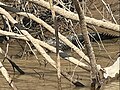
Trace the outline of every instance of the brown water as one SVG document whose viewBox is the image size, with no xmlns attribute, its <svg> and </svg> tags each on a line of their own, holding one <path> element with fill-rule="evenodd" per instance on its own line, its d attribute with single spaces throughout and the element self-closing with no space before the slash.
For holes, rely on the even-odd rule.
<svg viewBox="0 0 120 90">
<path fill-rule="evenodd" d="M 6 59 L 4 62 L 4 65 L 13 79 L 13 82 L 14 80 L 16 87 L 17 85 L 18 90 L 59 90 L 56 88 L 58 88 L 56 71 L 52 66 L 48 64 L 45 67 L 45 60 L 42 56 L 38 54 L 39 60 L 36 60 L 34 56 L 32 55 L 24 57 L 21 59 L 17 57 L 13 57 L 14 62 L 20 66 L 22 70 L 24 70 L 26 74 L 24 75 L 18 75 L 20 74 L 16 71 L 14 76 L 14 74 L 13 70 L 11 66 Z M 88 72 L 81 69 L 82 68 L 77 67 L 75 71 L 75 73 L 74 78 L 78 78 L 81 82 L 85 84 L 87 86 L 84 88 L 77 88 L 69 82 L 69 81 L 62 77 L 62 81 L 61 79 L 62 85 L 62 90 L 90 90 L 89 84 L 90 84 L 90 77 Z M 109 66 L 112 63 L 107 55 L 103 49 L 104 48 L 101 48 L 102 50 L 99 49 L 97 44 L 96 43 L 92 43 L 94 48 L 97 61 L 97 63 L 104 67 L 110 62 Z M 118 40 L 117 42 L 115 38 L 114 40 L 108 41 L 104 41 L 105 48 L 106 48 L 111 57 L 115 60 L 117 59 L 116 55 L 119 50 Z M 62 69 L 67 72 L 68 72 L 72 75 L 75 67 L 76 66 L 66 61 L 62 60 L 61 61 Z M 119 84 L 118 80 L 116 80 L 112 82 L 107 84 L 104 86 L 104 90 L 119 90 Z M 20 46 L 18 46 L 18 44 L 14 43 L 16 44 L 11 43 L 9 50 L 9 54 L 11 57 L 11 55 L 13 56 L 21 50 Z M 0 75 L 0 90 L 12 90 L 11 88 L 1 74 Z M 51 57 L 55 60 L 55 54 L 51 53 L 49 53 Z M 79 58 L 79 56 L 72 52 L 72 55 L 77 58 Z M 0 60 L 4 59 L 3 58 L 3 56 L 0 56 Z M 1 44 L 0 47 L 1 45 L 4 49 L 5 46 Z M 70 51 L 65 51 L 67 52 L 70 54 L 71 54 Z"/>
</svg>

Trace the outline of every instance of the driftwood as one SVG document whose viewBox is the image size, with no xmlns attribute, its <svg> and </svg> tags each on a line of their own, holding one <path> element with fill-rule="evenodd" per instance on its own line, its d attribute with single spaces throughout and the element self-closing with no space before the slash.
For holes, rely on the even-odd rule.
<svg viewBox="0 0 120 90">
<path fill-rule="evenodd" d="M 12 12 L 16 13 L 20 15 L 22 15 L 26 17 L 30 18 L 42 25 L 50 31 L 50 32 L 55 33 L 55 30 L 50 26 L 40 19 L 36 17 L 32 14 L 27 13 L 23 12 L 21 12 L 15 8 L 10 7 L 4 4 L 0 4 L 0 6 L 6 9 L 7 10 L 11 11 Z M 76 48 L 76 49 L 72 46 L 75 46 L 71 44 L 70 43 L 72 42 L 68 43 L 67 45 L 74 48 L 74 50 L 77 50 L 76 51 L 80 56 L 84 56 L 84 59 L 89 63 L 89 58 L 84 55 L 81 51 Z M 65 43 L 66 42 L 69 40 L 64 40 L 64 38 L 67 38 L 65 37 L 61 37 L 59 38 L 63 38 L 62 41 L 63 39 Z M 5 6 L 6 6 L 7 7 L 5 7 Z M 53 30 L 54 30 L 54 31 L 53 32 Z M 83 58 L 83 57 L 82 57 L 82 58 Z"/>
<path fill-rule="evenodd" d="M 120 32 L 119 27 L 119 25 L 109 22 L 105 22 L 101 20 L 98 20 L 94 18 L 92 18 L 85 16 L 85 19 L 86 23 L 90 24 L 104 28 L 118 32 Z M 53 8 L 55 12 L 67 18 L 68 18 L 79 21 L 79 19 L 78 15 L 72 12 L 68 11 L 64 10 L 66 9 L 60 8 L 59 6 L 55 6 L 54 4 Z M 36 4 L 46 8 L 49 9 L 50 9 L 50 7 L 49 3 L 43 0 L 27 0 L 29 1 Z"/>
<path fill-rule="evenodd" d="M 51 51 L 56 52 L 55 49 L 56 48 L 51 48 L 53 49 L 49 48 Z M 41 46 L 43 44 L 45 48 L 46 44 L 43 42 L 41 42 Z M 12 17 L 13 21 L 11 19 L 10 22 L 11 20 L 14 24 L 15 21 L 16 24 L 17 20 L 16 22 Z M 9 14 L 5 16 L 9 17 L 10 16 L 11 17 L 9 13 L 7 13 Z M 80 61 L 75 60 L 77 61 L 76 64 Z M 70 57 L 69 59 L 73 58 L 74 57 Z M 75 62 L 73 60 L 75 59 L 71 60 L 71 61 Z M 6 14 L 6 10 L 5 13 L 3 14 Z M 24 37 L 19 37 L 22 38 Z M 8 19 L 9 19 L 9 18 L 8 17 Z M 10 32 L 9 31 L 9 33 L 10 33 Z M 12 34 L 11 33 L 11 35 L 12 35 Z M 40 41 L 39 42 L 40 44 Z M 48 46 L 49 46 L 49 45 L 48 44 Z M 46 48 L 47 48 L 47 47 L 46 46 Z M 68 57 L 67 58 L 68 60 Z"/>
<path fill-rule="evenodd" d="M 89 63 L 89 58 L 81 51 L 83 50 L 81 50 L 69 41 L 66 37 L 59 33 L 57 34 L 59 34 L 59 38 L 70 47 L 77 53 L 79 54 L 77 55 L 79 55 Z M 21 13 L 17 13 L 19 14 L 27 17 L 32 19 L 42 25 L 48 30 L 52 33 L 55 34 L 55 30 L 49 25 L 40 19 L 35 17 L 34 15 L 27 13 L 27 14 L 23 12 L 19 12 Z"/>
<path fill-rule="evenodd" d="M 15 87 L 14 83 L 10 77 L 7 71 L 4 67 L 2 63 L 0 61 L 0 70 L 2 74 L 9 84 L 13 89 L 13 90 L 17 90 L 16 85 Z"/>
<path fill-rule="evenodd" d="M 37 47 L 40 47 L 40 48 L 36 49 L 39 50 L 42 53 L 42 55 L 44 55 L 44 56 L 47 60 L 53 67 L 57 69 L 57 67 L 56 67 L 56 62 L 50 58 L 50 56 L 47 53 L 45 53 L 44 49 L 42 49 L 42 47 L 40 47 L 39 42 L 37 41 L 37 39 L 34 39 L 34 41 L 36 41 Z M 82 86 L 82 87 L 85 86 L 81 83 L 78 80 L 74 79 L 72 79 L 70 75 L 65 72 L 63 72 L 62 70 L 61 75 L 63 75 L 67 79 L 73 83 L 75 86 L 80 86 L 80 87 Z M 13 36 L 13 33 L 12 32 L 8 32 L 8 34 L 7 35 L 9 36 L 10 35 L 10 36 L 13 36 L 15 38 L 15 37 L 19 37 L 19 39 L 22 39 L 28 41 L 28 39 L 24 36 L 23 35 L 19 35 L 19 34 L 14 34 L 14 36 Z M 74 63 L 75 64 L 79 65 L 81 67 L 81 62 L 73 58 L 73 57 L 67 57 L 65 59 L 68 60 Z M 60 53 L 60 56 L 64 57 L 62 56 L 64 53 Z M 87 67 L 87 65 L 84 64 L 84 63 L 82 65 L 83 65 Z M 6 31 L 2 31 L 7 33 Z M 85 67 L 82 66 L 85 69 Z M 24 32 L 24 31 L 23 31 Z M 3 34 L 2 34 L 3 35 Z M 17 38 L 18 39 L 18 38 Z M 38 43 L 38 44 L 37 43 Z M 46 46 L 46 45 L 45 45 Z M 55 49 L 55 48 L 54 48 Z M 61 52 L 61 51 L 60 51 Z"/>
</svg>

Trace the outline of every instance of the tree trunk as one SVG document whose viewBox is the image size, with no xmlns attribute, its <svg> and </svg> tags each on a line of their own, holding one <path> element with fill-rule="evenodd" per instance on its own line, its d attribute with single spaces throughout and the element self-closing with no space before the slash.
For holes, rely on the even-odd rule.
<svg viewBox="0 0 120 90">
<path fill-rule="evenodd" d="M 93 48 L 91 44 L 90 39 L 88 35 L 88 33 L 85 20 L 83 11 L 81 6 L 80 5 L 78 0 L 72 0 L 74 4 L 79 17 L 79 21 L 81 28 L 81 29 L 85 43 L 86 48 L 87 52 L 88 55 L 90 59 L 91 69 L 91 76 L 92 82 L 91 83 L 91 87 L 95 88 L 94 89 L 95 90 L 96 83 L 97 81 L 97 72 L 96 61 L 94 53 Z"/>
<path fill-rule="evenodd" d="M 15 12 L 19 15 L 21 15 L 29 18 L 35 21 L 43 26 L 52 33 L 55 34 L 55 30 L 49 25 L 39 18 L 38 18 L 32 14 L 31 13 L 21 12 Z M 81 50 L 73 44 L 64 36 L 58 32 L 59 38 L 70 47 L 77 53 L 78 53 L 78 55 L 82 57 L 88 64 L 89 62 L 89 58 L 81 51 L 83 50 Z M 6 15 L 6 16 L 13 24 L 17 23 L 17 21 L 13 19 L 11 15 L 10 16 L 8 12 L 7 12 L 2 8 L 0 8 L 1 12 L 0 13 Z"/>
<path fill-rule="evenodd" d="M 25 74 L 25 73 L 17 64 L 16 66 L 16 62 L 15 64 L 10 57 L 10 56 L 7 55 L 6 57 L 14 69 L 15 67 L 17 71 L 18 70 L 20 73 L 21 74 Z M 5 52 L 3 51 L 1 47 L 0 48 L 0 54 L 5 55 Z"/>
</svg>

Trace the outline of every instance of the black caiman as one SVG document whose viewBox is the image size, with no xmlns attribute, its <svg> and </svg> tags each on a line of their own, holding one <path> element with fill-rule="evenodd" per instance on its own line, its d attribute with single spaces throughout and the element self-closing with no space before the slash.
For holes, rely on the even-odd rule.
<svg viewBox="0 0 120 90">
<path fill-rule="evenodd" d="M 99 33 L 100 34 L 96 33 L 90 33 L 89 35 L 91 43 L 92 42 L 103 40 L 108 40 L 116 38 L 120 38 L 120 36 L 115 35 L 117 36 L 113 35 L 112 35 L 105 33 L 107 34 Z M 76 36 L 72 35 L 66 37 L 72 42 L 72 43 L 78 47 L 78 42 Z M 61 50 L 65 50 L 70 49 L 70 47 L 66 45 L 66 44 L 61 41 L 60 40 L 59 47 Z M 45 42 L 47 42 L 47 43 L 53 46 L 56 46 L 56 42 L 55 37 L 53 37 Z M 82 35 L 78 35 L 77 37 L 78 37 L 80 43 L 83 44 L 84 44 L 84 40 Z"/>
</svg>

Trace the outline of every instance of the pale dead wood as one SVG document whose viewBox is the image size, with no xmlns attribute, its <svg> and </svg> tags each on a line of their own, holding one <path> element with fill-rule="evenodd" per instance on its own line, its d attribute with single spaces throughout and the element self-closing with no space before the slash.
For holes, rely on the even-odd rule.
<svg viewBox="0 0 120 90">
<path fill-rule="evenodd" d="M 116 72 L 117 74 L 118 73 L 118 69 L 117 66 L 118 68 L 119 64 L 118 62 L 120 58 L 118 58 L 116 64 L 114 64 L 114 65 L 114 69 L 113 66 L 104 68 L 106 72 L 105 72 L 104 76 L 105 78 L 109 76 L 111 77 L 114 77 L 113 75 L 115 75 Z M 8 36 L 12 38 L 21 39 L 21 40 L 30 41 L 23 35 L 17 34 L 12 32 L 8 32 L 6 31 L 0 30 L 0 35 L 4 35 Z M 73 57 L 70 56 L 68 57 L 63 58 L 75 64 L 76 65 L 77 65 L 85 69 L 86 68 L 88 68 L 88 66 L 78 60 Z M 55 53 L 56 53 L 56 48 L 44 42 L 37 39 L 36 40 L 39 44 L 40 45 Z M 111 75 L 111 74 L 108 73 L 111 73 L 111 69 L 112 70 L 115 69 L 114 71 L 114 74 L 113 73 L 112 76 Z M 65 53 L 64 52 L 60 50 L 59 52 L 61 53 Z M 60 55 L 62 58 L 61 54 Z M 115 68 L 116 65 L 117 67 Z"/>
<path fill-rule="evenodd" d="M 45 51 L 39 44 L 40 43 L 36 43 L 38 42 L 26 31 L 25 30 L 21 30 L 21 31 L 25 36 L 26 37 L 31 41 L 34 46 L 35 46 L 39 53 L 43 54 L 42 55 L 47 61 L 48 62 L 57 70 L 58 68 L 57 69 L 57 64 Z M 84 85 L 81 83 L 77 80 L 72 79 L 72 80 L 68 77 L 65 75 L 63 74 L 66 72 L 62 72 L 60 69 L 60 74 L 62 75 L 74 84 L 75 86 L 77 82 L 78 83 L 80 84 L 78 85 Z M 71 80 L 69 80 L 69 79 L 70 79 Z"/>
<path fill-rule="evenodd" d="M 120 25 L 109 22 L 105 22 L 101 20 L 98 20 L 94 18 L 92 18 L 85 16 L 85 19 L 86 23 L 90 24 L 104 28 L 112 30 L 116 32 L 120 32 L 119 27 Z M 66 10 L 54 5 L 53 7 L 55 12 L 67 18 L 68 18 L 79 21 L 79 19 L 78 14 L 72 13 L 74 12 L 66 11 Z M 50 7 L 49 3 L 43 0 L 27 0 L 29 1 L 36 4 L 46 8 L 49 9 L 50 9 Z"/>
<path fill-rule="evenodd" d="M 105 34 L 109 34 L 114 36 L 115 35 L 115 36 L 119 36 L 120 31 L 119 28 L 118 28 L 118 30 L 112 30 L 112 29 L 100 29 L 98 31 Z M 6 5 L 6 4 L 0 2 L 0 7 L 1 7 L 7 10 L 7 11 L 10 11 L 16 13 L 16 12 L 20 12 L 20 10 L 17 9 L 17 8 L 11 7 L 12 6 Z M 97 22 L 93 22 L 94 21 L 94 18 L 92 18 L 92 20 L 88 20 L 90 22 L 92 21 L 93 23 L 102 23 L 103 22 L 106 22 L 102 24 L 106 26 L 108 25 L 114 27 L 115 26 L 116 27 L 117 24 L 111 25 L 111 22 L 110 21 L 102 21 L 102 20 L 97 21 L 95 20 Z M 60 9 L 62 9 L 61 7 Z M 69 12 L 68 10 L 67 12 Z M 117 27 L 119 27 L 119 25 Z M 66 15 L 66 13 L 65 14 Z M 55 5 L 54 5 L 55 6 Z M 63 9 L 64 10 L 64 9 Z M 67 15 L 68 16 L 68 15 Z M 86 20 L 86 19 L 85 19 Z M 93 20 L 93 21 L 92 20 Z M 98 26 L 99 26 L 99 25 Z M 101 26 L 100 26 L 101 27 Z M 95 31 L 96 31 L 96 30 Z"/>
<path fill-rule="evenodd" d="M 14 84 L 14 83 L 10 77 L 10 76 L 5 68 L 1 62 L 0 63 L 0 70 L 2 74 L 6 80 L 13 89 L 13 90 L 17 90 L 17 88 Z M 1 48 L 0 50 L 1 52 Z"/>
<path fill-rule="evenodd" d="M 2 15 L 3 13 L 13 24 L 16 24 L 16 21 L 14 21 L 12 22 L 12 19 L 11 21 L 9 17 L 10 17 L 12 16 L 8 15 L 9 13 L 6 14 L 6 12 L 2 12 Z M 36 20 L 36 18 L 33 14 L 33 17 L 30 18 L 35 18 Z M 37 19 L 39 23 L 42 23 L 38 20 L 40 19 Z M 45 46 L 43 43 L 41 44 Z M 53 51 L 57 52 L 54 50 L 53 50 Z M 77 61 L 79 62 L 78 59 Z M 43 22 L 42 24 L 44 24 Z M 1 13 L 1 12 L 0 11 L 0 13 Z M 24 13 L 24 12 L 23 11 L 23 13 Z M 28 12 L 28 14 L 29 14 L 29 13 Z M 21 13 L 21 15 L 22 15 L 22 14 Z M 26 17 L 27 17 L 27 16 L 26 15 Z M 46 25 L 46 24 L 45 23 L 45 25 Z M 51 29 L 51 28 L 50 27 L 50 29 Z M 54 33 L 54 32 L 53 31 L 53 33 Z M 15 35 L 15 37 L 16 37 L 16 36 Z M 18 36 L 18 38 L 19 38 L 19 37 Z M 64 39 L 64 38 L 63 37 L 63 39 Z M 72 58 L 72 60 L 73 60 L 73 59 Z"/>
<path fill-rule="evenodd" d="M 89 58 L 81 51 L 83 50 L 81 50 L 73 44 L 64 36 L 58 32 L 59 38 L 70 47 L 79 55 L 89 63 Z M 27 14 L 23 12 L 21 12 L 17 13 L 17 14 L 25 16 L 32 19 L 38 23 L 42 25 L 48 30 L 52 33 L 55 34 L 55 30 L 49 25 L 39 18 L 38 18 L 32 14 L 28 13 Z"/>
<path fill-rule="evenodd" d="M 28 38 L 28 40 L 30 40 L 34 46 L 35 46 L 38 51 L 39 52 L 40 52 L 47 61 L 55 68 L 57 68 L 56 65 L 56 63 L 45 51 L 39 44 L 38 42 L 37 44 L 37 42 L 27 31 L 23 30 L 20 31 L 22 32 L 24 36 Z"/>
<path fill-rule="evenodd" d="M 37 43 L 37 41 L 28 32 L 24 30 L 21 30 L 22 29 L 24 28 L 19 26 L 18 22 L 16 20 L 13 19 L 13 17 L 6 11 L 4 9 L 0 8 L 0 10 L 4 11 L 1 14 L 5 15 L 8 19 L 11 19 L 12 18 L 12 20 L 10 20 L 12 24 L 14 24 L 25 35 L 25 37 L 27 37 L 33 44 L 36 48 L 42 55 L 47 60 L 47 62 L 49 62 L 56 69 L 58 68 L 56 67 L 56 62 L 47 54 L 44 49 L 40 46 L 39 43 Z M 74 85 L 77 85 L 75 83 L 78 83 L 78 79 L 77 82 L 74 82 L 74 83 L 72 82 Z M 15 20 L 12 22 L 12 20 Z M 18 23 L 15 23 L 15 21 Z M 79 82 L 80 84 L 82 84 Z M 9 14 L 9 15 L 8 15 Z M 62 72 L 61 72 L 62 73 Z M 62 75 L 62 74 L 61 74 Z M 75 81 L 76 81 L 76 80 Z"/>
<path fill-rule="evenodd" d="M 119 73 L 119 69 L 120 61 L 119 63 L 120 57 L 118 57 L 116 62 L 112 65 L 108 67 L 103 68 L 104 69 L 105 69 L 104 77 L 107 78 L 108 76 L 112 78 L 115 77 L 116 73 L 120 74 Z M 21 39 L 21 40 L 30 41 L 23 35 L 17 34 L 12 32 L 8 32 L 6 31 L 0 30 L 0 35 L 4 35 L 8 36 L 12 38 Z M 86 68 L 85 67 L 87 68 L 88 66 L 78 60 L 73 57 L 70 56 L 68 57 L 63 58 L 75 64 L 76 66 L 78 63 L 78 66 Z M 40 45 L 46 48 L 52 52 L 56 53 L 56 48 L 44 42 L 37 39 L 36 40 L 39 44 Z M 64 52 L 60 50 L 59 52 L 61 53 L 65 53 Z M 101 67 L 97 67 L 100 68 L 98 70 L 102 69 Z M 61 54 L 60 55 L 62 58 Z"/>
<path fill-rule="evenodd" d="M 62 51 L 60 50 L 59 49 L 60 57 L 64 58 L 64 59 L 69 61 L 76 65 L 77 65 L 88 71 L 90 70 L 88 69 L 86 68 L 89 68 L 87 65 L 81 62 L 73 57 L 72 57 L 69 55 L 68 55 Z M 6 31 L 0 30 L 0 35 L 4 35 L 8 36 L 12 38 L 21 39 L 21 40 L 30 41 L 23 35 L 17 34 L 12 32 L 8 32 Z M 41 46 L 46 48 L 52 52 L 56 53 L 56 48 L 50 45 L 43 41 L 36 39 L 34 39 L 38 42 L 36 43 L 40 43 L 38 44 L 41 45 Z M 63 56 L 64 55 L 66 56 Z"/>
<path fill-rule="evenodd" d="M 55 34 L 55 30 L 49 25 L 39 18 L 38 18 L 32 14 L 31 13 L 21 12 L 15 12 L 18 14 L 29 18 L 35 21 L 43 26 L 52 33 Z M 88 64 L 89 62 L 89 58 L 81 51 L 83 50 L 81 50 L 73 44 L 64 36 L 58 32 L 59 38 L 64 42 L 70 47 L 77 53 L 78 53 L 78 55 L 82 57 Z M 10 21 L 14 24 L 18 23 L 16 22 L 18 21 L 14 20 L 10 14 L 2 8 L 0 8 L 1 12 L 0 13 L 5 15 L 9 20 L 10 18 Z M 11 20 L 11 18 L 12 18 L 12 19 Z"/>
<path fill-rule="evenodd" d="M 35 16 L 31 14 L 30 15 L 29 17 L 33 18 L 35 18 L 37 21 L 38 20 L 39 23 L 41 23 L 39 21 L 41 19 L 38 19 L 37 20 Z M 51 51 L 55 52 L 55 49 L 53 48 L 48 48 L 52 50 Z M 73 59 L 70 58 L 74 58 L 72 57 L 67 58 L 69 57 L 66 58 L 68 59 L 72 59 L 70 60 L 73 62 Z M 43 44 L 44 43 L 44 46 L 46 46 L 46 44 L 43 42 L 42 41 L 41 44 L 42 46 Z M 73 63 L 79 62 L 79 61 L 76 60 L 77 61 Z M 21 13 L 24 15 L 24 12 Z M 9 17 L 11 15 L 6 16 Z M 47 43 L 48 47 L 49 47 L 49 45 Z M 12 20 L 15 22 L 17 21 Z M 12 21 L 11 19 L 10 21 Z M 8 14 L 9 14 L 9 13 L 8 12 Z M 25 16 L 26 16 L 26 15 L 25 14 Z M 45 23 L 45 25 L 46 25 L 46 24 Z M 51 28 L 50 27 L 50 29 L 51 29 Z M 21 38 L 22 38 L 22 37 L 21 36 Z M 39 42 L 40 42 L 40 41 L 39 40 Z M 32 17 L 31 16 L 32 15 Z M 47 47 L 46 47 L 46 48 L 47 48 Z"/>
</svg>

